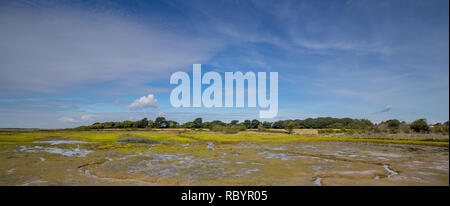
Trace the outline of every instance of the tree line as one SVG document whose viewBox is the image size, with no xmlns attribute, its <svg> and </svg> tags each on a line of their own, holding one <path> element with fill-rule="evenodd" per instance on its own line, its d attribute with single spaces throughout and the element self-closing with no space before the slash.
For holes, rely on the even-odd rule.
<svg viewBox="0 0 450 206">
<path fill-rule="evenodd" d="M 406 132 L 420 132 L 424 133 L 431 132 L 437 132 L 448 133 L 449 122 L 441 123 L 430 125 L 427 123 L 425 119 L 418 119 L 409 124 L 405 122 L 394 119 L 375 124 L 366 119 L 340 118 L 325 117 L 289 120 L 281 120 L 273 122 L 265 121 L 260 121 L 256 119 L 242 121 L 236 120 L 226 123 L 219 120 L 209 121 L 205 121 L 201 118 L 197 118 L 192 121 L 181 124 L 175 121 L 168 120 L 164 117 L 158 117 L 154 120 L 150 120 L 146 118 L 136 121 L 131 121 L 127 120 L 122 122 L 97 122 L 92 125 L 79 127 L 75 129 L 103 129 L 126 128 L 177 128 L 200 129 L 210 129 L 216 131 L 230 129 L 242 131 L 248 129 L 286 129 L 289 133 L 294 129 L 347 129 L 370 130 L 376 132 L 387 132 L 391 133 Z"/>
</svg>

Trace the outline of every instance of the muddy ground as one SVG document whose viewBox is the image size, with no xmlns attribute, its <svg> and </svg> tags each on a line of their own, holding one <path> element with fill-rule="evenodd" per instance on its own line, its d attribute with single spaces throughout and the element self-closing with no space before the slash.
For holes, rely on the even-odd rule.
<svg viewBox="0 0 450 206">
<path fill-rule="evenodd" d="M 0 185 L 302 185 L 306 186 L 325 185 L 449 185 L 449 158 L 448 147 L 436 146 L 381 143 L 300 141 L 282 142 L 259 142 L 245 141 L 225 142 L 204 141 L 182 142 L 136 141 L 131 140 L 108 143 L 55 138 L 30 142 L 13 142 L 0 144 Z"/>
</svg>

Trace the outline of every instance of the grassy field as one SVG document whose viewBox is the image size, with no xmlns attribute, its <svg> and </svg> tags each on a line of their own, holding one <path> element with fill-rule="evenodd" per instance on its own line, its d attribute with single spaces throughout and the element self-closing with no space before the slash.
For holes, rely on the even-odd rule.
<svg viewBox="0 0 450 206">
<path fill-rule="evenodd" d="M 228 134 L 203 130 L 167 129 L 155 129 L 151 130 L 110 130 L 88 131 L 58 130 L 0 130 L 0 185 L 448 185 L 448 136 L 424 134 L 420 135 L 356 134 L 339 133 L 335 134 L 320 134 L 314 130 L 296 131 L 291 136 L 282 130 L 260 131 L 245 131 L 234 134 Z"/>
<path fill-rule="evenodd" d="M 82 131 L 60 130 L 45 130 L 41 131 L 37 130 L 0 130 L 0 143 L 13 142 L 24 142 L 33 141 L 46 138 L 60 137 L 99 142 L 115 142 L 122 136 L 131 136 L 147 138 L 162 141 L 174 141 L 178 142 L 202 140 L 207 141 L 227 142 L 228 141 L 253 141 L 257 142 L 262 141 L 280 142 L 299 141 L 322 141 L 369 142 L 407 144 L 419 144 L 448 146 L 449 142 L 449 137 L 445 135 L 441 135 L 415 134 L 411 135 L 407 134 L 394 135 L 386 134 L 375 134 L 369 135 L 337 133 L 338 134 L 320 134 L 311 129 L 305 129 L 305 131 L 298 129 L 292 135 L 286 134 L 285 130 L 281 130 L 272 129 L 268 132 L 248 131 L 241 132 L 234 134 L 228 134 L 217 132 L 211 132 L 205 129 L 201 130 L 171 129 L 154 129 L 152 130 L 114 130 Z"/>
</svg>

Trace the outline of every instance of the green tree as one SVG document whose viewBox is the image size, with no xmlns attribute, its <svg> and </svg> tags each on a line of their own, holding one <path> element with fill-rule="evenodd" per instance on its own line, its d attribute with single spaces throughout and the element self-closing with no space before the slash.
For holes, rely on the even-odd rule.
<svg viewBox="0 0 450 206">
<path fill-rule="evenodd" d="M 290 122 L 286 125 L 286 129 L 290 135 L 291 133 L 292 135 L 293 130 L 299 126 L 296 122 L 292 121 Z"/>
<path fill-rule="evenodd" d="M 398 128 L 400 124 L 400 121 L 396 119 L 394 119 L 386 121 L 387 124 L 389 128 Z"/>
<path fill-rule="evenodd" d="M 210 121 L 206 127 L 204 124 L 205 129 L 206 128 L 212 129 L 213 127 L 220 126 L 216 128 L 221 128 L 226 126 L 227 125 L 223 122 L 219 120 L 215 120 L 211 122 Z"/>
<path fill-rule="evenodd" d="M 192 122 L 187 122 L 182 126 L 185 128 L 194 128 L 194 123 Z"/>
<path fill-rule="evenodd" d="M 147 125 L 148 128 L 154 128 L 155 126 L 153 121 L 152 120 L 148 120 Z"/>
<path fill-rule="evenodd" d="M 123 123 L 121 122 L 117 122 L 114 124 L 114 128 L 123 128 Z"/>
<path fill-rule="evenodd" d="M 428 125 L 426 121 L 426 119 L 419 119 L 417 120 L 416 120 L 410 124 L 410 128 L 415 132 L 429 132 L 429 130 L 430 130 Z"/>
<path fill-rule="evenodd" d="M 101 123 L 97 123 L 99 122 L 95 123 L 89 127 L 91 128 L 89 129 L 104 129 L 104 125 Z"/>
<path fill-rule="evenodd" d="M 249 120 L 245 120 L 243 123 L 244 126 L 248 129 L 252 128 L 251 127 L 251 121 Z"/>
<path fill-rule="evenodd" d="M 277 121 L 272 124 L 272 128 L 277 129 L 284 129 L 285 127 L 285 122 L 281 120 L 280 120 L 278 121 Z"/>
<path fill-rule="evenodd" d="M 128 120 L 126 120 L 122 123 L 123 127 L 121 128 L 131 128 L 133 124 L 133 122 Z"/>
<path fill-rule="evenodd" d="M 196 118 L 193 122 L 194 124 L 194 128 L 203 128 L 202 118 Z"/>
<path fill-rule="evenodd" d="M 165 128 L 169 125 L 167 125 L 167 120 L 163 117 L 157 117 L 155 120 L 154 124 L 156 128 Z"/>
<path fill-rule="evenodd" d="M 148 124 L 148 119 L 146 118 L 144 118 L 140 120 L 135 123 L 135 127 L 140 128 L 146 128 Z"/>
<path fill-rule="evenodd" d="M 239 122 L 239 120 L 232 120 L 230 123 L 230 125 L 237 125 Z"/>
<path fill-rule="evenodd" d="M 259 124 L 260 124 L 260 121 L 256 119 L 253 119 L 251 122 L 251 128 L 253 129 L 257 129 Z"/>
<path fill-rule="evenodd" d="M 168 121 L 167 122 L 167 127 L 170 128 L 177 128 L 178 126 L 178 122 L 170 120 Z"/>
<path fill-rule="evenodd" d="M 387 126 L 390 132 L 393 133 L 397 133 L 399 131 L 400 121 L 396 119 L 394 119 L 386 121 Z"/>
<path fill-rule="evenodd" d="M 266 129 L 270 129 L 272 127 L 272 123 L 267 121 L 265 121 L 262 123 L 264 128 Z"/>
</svg>

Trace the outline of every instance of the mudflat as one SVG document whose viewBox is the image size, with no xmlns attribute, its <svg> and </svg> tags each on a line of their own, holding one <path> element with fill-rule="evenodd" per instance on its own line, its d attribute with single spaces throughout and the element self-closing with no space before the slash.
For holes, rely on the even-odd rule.
<svg viewBox="0 0 450 206">
<path fill-rule="evenodd" d="M 430 143 L 417 140 L 387 141 L 380 139 L 359 139 L 348 137 L 330 137 L 265 134 L 250 132 L 239 134 L 225 134 L 210 132 L 176 131 L 159 131 L 106 131 L 72 132 L 13 132 L 9 131 L 0 133 L 0 185 L 296 185 L 300 186 L 355 185 L 449 185 L 449 163 L 448 142 Z"/>
</svg>

